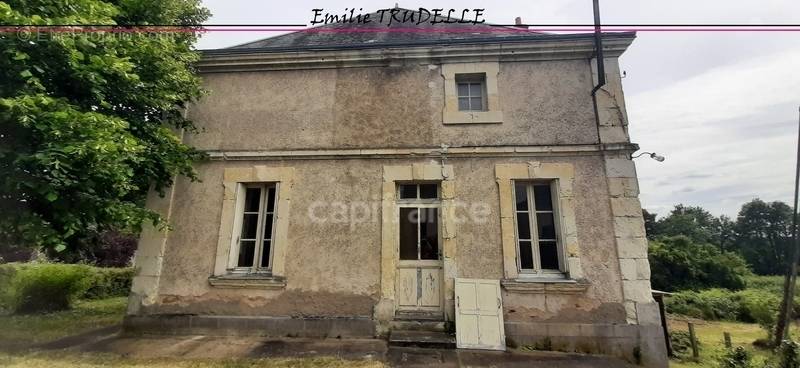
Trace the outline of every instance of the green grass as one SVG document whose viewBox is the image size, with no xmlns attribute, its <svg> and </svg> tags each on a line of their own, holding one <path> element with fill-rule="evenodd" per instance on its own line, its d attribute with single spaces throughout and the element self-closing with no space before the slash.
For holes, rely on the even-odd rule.
<svg viewBox="0 0 800 368">
<path fill-rule="evenodd" d="M 750 352 L 757 367 L 773 356 L 772 350 L 755 347 L 752 342 L 766 337 L 766 332 L 756 324 L 720 321 L 705 321 L 692 319 L 700 346 L 700 357 L 697 362 L 691 361 L 691 352 L 688 358 L 680 359 L 673 359 L 670 363 L 671 368 L 719 368 L 718 358 L 722 356 L 725 352 L 723 332 L 730 332 L 733 346 L 741 346 Z M 676 318 L 670 318 L 669 323 L 670 332 L 679 330 L 688 331 L 687 319 Z M 797 326 L 793 326 L 792 336 L 797 336 Z"/>
<path fill-rule="evenodd" d="M 42 343 L 94 329 L 116 324 L 121 322 L 125 312 L 126 298 L 122 297 L 95 300 L 80 300 L 75 302 L 73 309 L 69 310 L 44 314 L 0 316 L 0 345 L 5 349 L 25 348 L 35 344 Z"/>
<path fill-rule="evenodd" d="M 359 361 L 346 360 L 330 357 L 302 358 L 230 359 L 192 359 L 170 358 L 145 359 L 133 358 L 107 353 L 86 353 L 63 351 L 47 351 L 21 350 L 10 352 L 20 348 L 27 348 L 34 344 L 42 343 L 94 329 L 120 323 L 124 315 L 126 298 L 119 297 L 99 300 L 81 300 L 76 302 L 72 310 L 45 314 L 0 316 L 0 367 L 51 368 L 122 367 L 185 368 L 210 368 L 214 367 L 235 368 L 264 367 L 289 368 L 336 367 L 377 368 L 384 367 L 383 363 L 369 360 Z"/>
</svg>

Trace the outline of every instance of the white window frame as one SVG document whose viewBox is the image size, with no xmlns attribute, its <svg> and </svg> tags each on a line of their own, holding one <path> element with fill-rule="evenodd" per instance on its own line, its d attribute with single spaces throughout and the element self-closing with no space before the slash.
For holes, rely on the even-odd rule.
<svg viewBox="0 0 800 368">
<path fill-rule="evenodd" d="M 512 190 L 514 221 L 514 228 L 516 255 L 516 266 L 520 277 L 566 278 L 566 264 L 564 254 L 559 207 L 558 182 L 557 178 L 552 180 L 512 180 Z M 556 239 L 555 239 L 557 251 L 559 269 L 542 269 L 541 264 L 537 218 L 536 213 L 552 213 L 554 223 Z M 516 192 L 518 183 L 525 185 L 526 195 L 528 208 L 527 213 L 530 229 L 531 239 L 521 240 L 519 236 L 518 222 L 517 217 L 520 211 L 517 210 Z M 533 186 L 547 184 L 550 188 L 552 211 L 541 211 L 536 208 Z M 523 269 L 521 266 L 520 241 L 529 241 L 531 245 L 531 249 L 533 260 L 533 269 Z"/>
<path fill-rule="evenodd" d="M 242 195 L 239 196 L 236 207 L 236 215 L 233 232 L 235 236 L 231 245 L 231 262 L 229 265 L 228 272 L 236 274 L 263 274 L 272 275 L 273 262 L 276 246 L 276 241 L 277 214 L 279 195 L 279 183 L 270 182 L 250 183 L 240 183 L 241 191 Z M 245 209 L 246 191 L 251 188 L 260 188 L 260 194 L 256 235 L 256 239 L 241 239 L 242 224 L 245 213 Z M 238 266 L 239 253 L 241 249 L 241 241 L 252 241 L 255 240 L 255 247 L 253 265 L 249 267 L 244 267 Z M 264 249 L 264 240 L 270 240 L 270 251 L 268 265 L 264 267 L 259 266 Z M 269 239 L 264 238 L 263 229 L 268 214 L 272 214 L 272 230 Z M 273 208 L 270 210 L 266 208 L 268 203 L 268 189 L 274 188 L 275 197 L 273 200 Z M 248 214 L 254 214 L 254 212 L 248 212 Z"/>
<path fill-rule="evenodd" d="M 465 112 L 483 112 L 488 111 L 486 91 L 486 73 L 471 73 L 469 74 L 456 74 L 455 76 L 456 90 L 458 102 L 458 110 Z M 481 109 L 472 109 L 472 97 L 481 97 Z M 480 96 L 472 96 L 472 86 L 475 85 L 479 86 Z M 460 95 L 459 90 L 461 85 L 467 85 L 467 95 Z M 468 108 L 463 110 L 461 109 L 460 100 L 466 97 Z"/>
<path fill-rule="evenodd" d="M 500 96 L 498 85 L 498 78 L 500 71 L 500 63 L 496 61 L 490 62 L 448 63 L 441 64 L 441 74 L 444 80 L 444 103 L 442 113 L 442 124 L 498 124 L 503 122 L 503 113 L 501 109 Z M 482 75 L 483 110 L 477 111 L 459 110 L 458 99 L 457 82 L 469 77 L 471 75 Z"/>
</svg>

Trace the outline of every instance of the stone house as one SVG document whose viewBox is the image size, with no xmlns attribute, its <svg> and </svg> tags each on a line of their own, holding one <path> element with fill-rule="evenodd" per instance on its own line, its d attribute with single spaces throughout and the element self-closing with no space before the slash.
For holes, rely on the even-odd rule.
<svg viewBox="0 0 800 368">
<path fill-rule="evenodd" d="M 440 24 L 419 27 L 420 33 L 386 27 L 365 32 L 348 32 L 359 24 L 335 24 L 304 32 L 291 33 L 229 48 L 206 51 L 198 67 L 209 94 L 186 112 L 200 128 L 200 134 L 185 134 L 184 141 L 208 153 L 210 159 L 197 165 L 199 182 L 180 177 L 164 196 L 152 195 L 147 204 L 171 222 L 168 233 L 150 229 L 142 234 L 135 260 L 136 270 L 126 323 L 128 330 L 177 333 L 244 333 L 268 336 L 357 337 L 383 336 L 407 327 L 452 330 L 460 301 L 456 292 L 458 278 L 499 281 L 504 335 L 510 345 L 550 344 L 553 349 L 608 354 L 654 366 L 667 366 L 658 308 L 651 296 L 647 251 L 635 168 L 630 156 L 638 147 L 630 142 L 618 58 L 636 38 L 631 32 L 603 35 L 607 83 L 592 96 L 598 79 L 592 34 L 543 34 L 485 25 Z"/>
</svg>

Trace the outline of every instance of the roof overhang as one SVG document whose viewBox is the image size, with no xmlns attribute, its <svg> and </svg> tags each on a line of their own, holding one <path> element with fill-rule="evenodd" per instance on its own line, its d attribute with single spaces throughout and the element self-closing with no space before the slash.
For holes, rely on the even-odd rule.
<svg viewBox="0 0 800 368">
<path fill-rule="evenodd" d="M 452 40 L 442 43 L 387 44 L 352 47 L 343 46 L 279 48 L 249 49 L 219 49 L 202 51 L 202 57 L 197 66 L 202 73 L 338 68 L 353 67 L 391 66 L 492 61 L 529 61 L 575 59 L 588 59 L 594 57 L 594 34 L 569 34 L 567 35 L 542 35 L 488 39 Z M 619 57 L 635 39 L 635 33 L 631 32 L 603 33 L 603 48 L 605 57 Z"/>
</svg>

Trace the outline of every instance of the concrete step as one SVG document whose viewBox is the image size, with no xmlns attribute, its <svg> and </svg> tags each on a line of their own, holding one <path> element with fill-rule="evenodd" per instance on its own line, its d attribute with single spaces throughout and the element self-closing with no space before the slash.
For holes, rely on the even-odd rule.
<svg viewBox="0 0 800 368">
<path fill-rule="evenodd" d="M 429 331 L 418 331 L 396 330 L 391 330 L 389 338 L 389 346 L 409 346 L 425 348 L 452 349 L 456 347 L 456 341 L 454 336 L 443 332 Z"/>
<path fill-rule="evenodd" d="M 392 320 L 389 325 L 391 330 L 418 331 L 425 331 L 446 332 L 446 324 L 444 321 L 422 320 Z"/>
<path fill-rule="evenodd" d="M 396 311 L 394 320 L 399 320 L 422 321 L 424 320 L 429 321 L 443 321 L 443 314 L 440 312 L 416 311 Z"/>
</svg>

